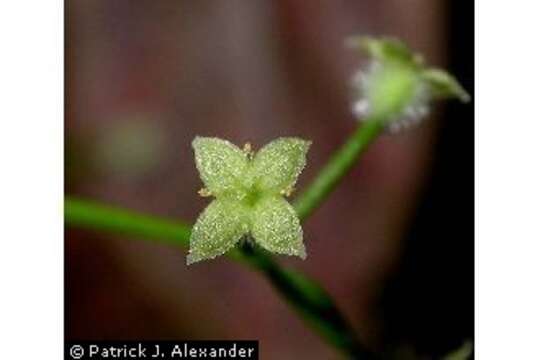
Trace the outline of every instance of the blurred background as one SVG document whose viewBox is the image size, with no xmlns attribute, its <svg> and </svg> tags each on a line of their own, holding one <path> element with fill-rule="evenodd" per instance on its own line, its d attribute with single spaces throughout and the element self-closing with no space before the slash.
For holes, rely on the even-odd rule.
<svg viewBox="0 0 540 360">
<path fill-rule="evenodd" d="M 351 96 L 350 77 L 362 62 L 356 53 L 343 49 L 344 37 L 353 34 L 398 36 L 424 55 L 430 64 L 450 69 L 472 94 L 474 61 L 473 2 L 418 0 L 339 0 L 331 1 L 263 0 L 135 1 L 66 1 L 65 56 L 66 81 L 65 158 L 66 194 L 88 198 L 150 214 L 192 222 L 209 201 L 196 195 L 201 183 L 194 165 L 191 141 L 196 135 L 224 137 L 239 145 L 249 141 L 257 148 L 278 136 L 297 136 L 314 141 L 297 189 L 302 189 L 357 125 L 350 111 Z M 435 360 L 474 336 L 474 131 L 473 106 L 451 103 L 437 106 L 430 119 L 411 131 L 380 138 L 324 204 L 304 225 L 307 261 L 280 257 L 278 261 L 298 268 L 320 281 L 336 300 L 339 306 L 369 346 L 404 359 L 415 354 Z M 134 339 L 258 339 L 262 359 L 337 359 L 340 355 L 311 332 L 261 277 L 223 258 L 186 268 L 184 249 L 67 227 L 65 237 L 65 330 L 67 339 L 93 340 Z"/>
</svg>

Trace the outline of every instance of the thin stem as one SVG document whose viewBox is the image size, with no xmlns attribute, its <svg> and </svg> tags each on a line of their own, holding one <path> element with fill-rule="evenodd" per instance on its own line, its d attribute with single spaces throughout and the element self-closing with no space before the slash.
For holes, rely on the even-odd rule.
<svg viewBox="0 0 540 360">
<path fill-rule="evenodd" d="M 383 122 L 375 119 L 367 119 L 362 127 L 361 125 L 342 146 L 334 153 L 329 161 L 314 180 L 302 194 L 295 200 L 294 205 L 300 219 L 304 220 L 321 204 L 338 183 L 352 167 L 364 151 L 381 132 L 384 127 Z"/>
<path fill-rule="evenodd" d="M 178 222 L 174 222 L 151 216 L 139 214 L 135 212 L 76 198 L 66 197 L 64 204 L 65 221 L 67 225 L 128 235 L 132 235 L 143 238 L 149 238 L 174 244 L 188 247 L 191 230 L 189 225 Z"/>
<path fill-rule="evenodd" d="M 370 359 L 374 357 L 367 348 L 358 341 L 353 330 L 342 315 L 333 301 L 324 289 L 314 281 L 296 271 L 284 268 L 277 264 L 269 254 L 259 248 L 250 246 L 245 246 L 227 253 L 228 257 L 252 268 L 266 277 L 272 285 L 312 328 L 331 344 L 346 354 L 355 358 Z M 190 227 L 183 223 L 159 218 L 76 198 L 66 197 L 64 205 L 65 221 L 67 225 L 119 234 L 123 234 L 184 247 L 189 247 Z"/>
<path fill-rule="evenodd" d="M 255 247 L 245 246 L 241 250 L 242 254 L 246 257 L 254 269 L 262 273 L 270 282 L 273 286 L 307 323 L 326 341 L 351 358 L 356 359 L 377 359 L 375 355 L 359 341 L 354 331 L 348 322 L 343 316 L 328 293 L 316 282 L 296 271 L 279 266 L 268 254 Z"/>
</svg>

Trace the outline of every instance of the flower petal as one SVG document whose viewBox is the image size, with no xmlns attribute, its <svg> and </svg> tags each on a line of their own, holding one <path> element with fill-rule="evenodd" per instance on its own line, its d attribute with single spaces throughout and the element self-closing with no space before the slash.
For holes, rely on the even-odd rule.
<svg viewBox="0 0 540 360">
<path fill-rule="evenodd" d="M 251 171 L 252 176 L 255 182 L 262 191 L 268 191 L 277 193 L 291 190 L 296 182 L 299 175 L 305 166 L 306 162 L 306 154 L 312 142 L 296 138 L 279 138 L 263 147 L 254 157 Z"/>
<path fill-rule="evenodd" d="M 206 259 L 211 259 L 223 254 L 235 245 L 238 240 L 248 232 L 247 218 L 245 209 L 238 203 L 228 200 L 214 200 L 210 204 L 201 214 L 193 227 L 190 240 L 190 248 L 187 260 L 187 265 Z"/>
<path fill-rule="evenodd" d="M 458 98 L 461 102 L 466 102 L 470 101 L 470 96 L 467 92 L 451 74 L 441 69 L 431 68 L 432 69 L 427 69 L 422 72 L 422 76 L 428 85 L 431 91 L 431 95 L 436 98 Z"/>
<path fill-rule="evenodd" d="M 281 197 L 270 197 L 261 200 L 254 210 L 251 233 L 255 241 L 264 248 L 272 252 L 288 255 L 296 255 L 303 259 L 306 259 L 306 251 L 302 240 L 303 236 L 303 232 L 298 218 L 295 211 L 289 203 Z"/>
<path fill-rule="evenodd" d="M 205 185 L 212 195 L 219 195 L 232 192 L 233 193 L 239 191 L 241 178 L 245 176 L 248 166 L 248 161 L 246 153 L 228 141 L 216 138 L 204 137 L 196 137 L 193 141 L 192 145 L 195 152 L 196 165 L 201 178 Z"/>
<path fill-rule="evenodd" d="M 411 51 L 401 40 L 388 37 L 378 37 L 380 38 L 365 36 L 352 36 L 347 39 L 346 43 L 349 47 L 359 49 L 365 52 L 374 59 L 384 63 L 391 62 L 397 62 L 407 66 L 418 67 L 423 64 L 423 57 Z"/>
</svg>

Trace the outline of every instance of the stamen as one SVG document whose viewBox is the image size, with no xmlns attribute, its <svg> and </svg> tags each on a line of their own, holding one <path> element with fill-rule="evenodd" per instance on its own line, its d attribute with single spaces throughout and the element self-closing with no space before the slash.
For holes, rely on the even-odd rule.
<svg viewBox="0 0 540 360">
<path fill-rule="evenodd" d="M 201 188 L 198 192 L 198 195 L 202 197 L 208 197 L 212 196 L 212 194 L 209 190 L 205 188 Z"/>
<path fill-rule="evenodd" d="M 286 197 L 290 197 L 294 191 L 296 189 L 293 187 L 289 187 L 289 188 L 281 190 L 280 193 L 280 194 L 285 196 Z"/>
<path fill-rule="evenodd" d="M 251 159 L 254 155 L 254 152 L 252 146 L 250 142 L 246 142 L 244 145 L 243 150 L 246 155 Z"/>
</svg>

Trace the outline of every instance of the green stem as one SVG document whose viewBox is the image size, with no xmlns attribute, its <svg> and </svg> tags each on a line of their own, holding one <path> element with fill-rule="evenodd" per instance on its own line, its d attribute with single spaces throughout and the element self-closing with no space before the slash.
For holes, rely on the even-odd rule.
<svg viewBox="0 0 540 360">
<path fill-rule="evenodd" d="M 91 201 L 66 197 L 64 204 L 65 224 L 73 226 L 134 236 L 145 238 L 151 238 L 156 240 L 163 241 L 176 245 L 189 246 L 189 239 L 191 231 L 190 226 L 179 222 L 174 222 L 151 216 L 138 214 L 138 213 L 106 205 Z"/>
<path fill-rule="evenodd" d="M 306 219 L 324 200 L 335 187 L 341 178 L 343 178 L 352 167 L 364 151 L 381 132 L 384 128 L 384 123 L 375 119 L 367 119 L 363 126 L 360 126 L 344 144 L 334 153 L 329 161 L 314 180 L 308 187 L 294 202 L 294 206 L 301 220 Z"/>
<path fill-rule="evenodd" d="M 296 271 L 279 266 L 268 254 L 255 247 L 245 246 L 240 251 L 254 269 L 262 273 L 270 282 L 273 286 L 307 323 L 325 340 L 351 358 L 356 359 L 376 359 L 375 355 L 359 341 L 353 329 L 343 316 L 330 296 L 317 282 Z"/>
</svg>

